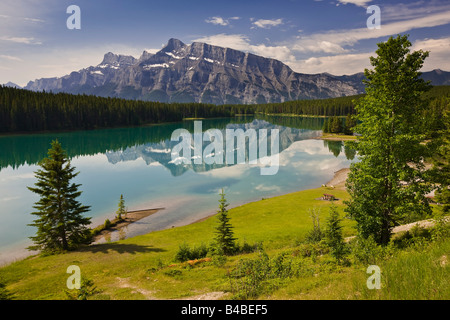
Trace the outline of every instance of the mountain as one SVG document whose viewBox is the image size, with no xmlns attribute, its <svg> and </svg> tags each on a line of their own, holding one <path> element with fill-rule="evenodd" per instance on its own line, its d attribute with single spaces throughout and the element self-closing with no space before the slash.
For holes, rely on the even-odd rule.
<svg viewBox="0 0 450 320">
<path fill-rule="evenodd" d="M 434 70 L 427 72 L 423 72 L 422 77 L 425 80 L 430 80 L 432 85 L 450 85 L 450 72 L 448 72 L 438 69 L 434 69 Z"/>
<path fill-rule="evenodd" d="M 187 45 L 177 39 L 172 38 L 161 50 L 153 54 L 146 51 L 137 59 L 131 56 L 121 55 L 107 52 L 100 64 L 79 70 L 59 78 L 44 78 L 29 82 L 25 88 L 31 90 L 89 94 L 108 97 L 166 102 L 198 102 L 218 104 L 247 104 L 277 102 L 306 99 L 319 99 L 353 95 L 364 93 L 363 72 L 352 75 L 335 76 L 327 73 L 313 74 L 297 73 L 280 61 L 232 49 L 197 42 Z M 450 72 L 438 70 L 423 73 L 424 79 L 431 80 L 433 85 L 450 84 Z"/>
<path fill-rule="evenodd" d="M 294 72 L 291 68 L 279 61 L 232 49 L 197 42 L 187 45 L 176 39 L 170 39 L 165 47 L 153 54 L 146 51 L 137 59 L 131 56 L 119 55 L 110 52 L 106 54 L 100 64 L 76 71 L 59 78 L 44 78 L 29 82 L 25 88 L 29 90 L 92 94 L 102 96 L 116 97 L 166 102 L 198 102 L 220 104 L 247 104 L 271 102 L 281 102 L 291 100 L 324 98 L 354 95 L 362 92 L 361 87 L 351 82 L 326 74 L 304 74 Z"/>
<path fill-rule="evenodd" d="M 226 164 L 226 160 L 221 164 L 212 163 L 207 165 L 204 161 L 200 164 L 178 164 L 173 160 L 171 155 L 172 149 L 180 142 L 167 139 L 156 143 L 148 143 L 140 145 L 129 146 L 127 148 L 115 151 L 107 151 L 106 156 L 109 162 L 113 164 L 124 161 L 133 161 L 141 157 L 148 165 L 152 163 L 159 163 L 168 169 L 173 176 L 179 176 L 190 170 L 197 172 L 206 172 L 211 170 L 228 166 L 232 166 L 235 164 Z M 267 129 L 268 135 L 268 142 L 270 139 L 271 129 L 278 129 L 280 138 L 279 143 L 279 151 L 280 153 L 294 143 L 294 142 L 313 138 L 317 138 L 321 134 L 321 130 L 314 130 L 291 128 L 273 124 L 261 119 L 254 119 L 251 123 L 241 124 L 228 124 L 225 129 L 221 130 L 222 136 L 226 136 L 226 129 L 236 130 L 241 129 L 245 131 L 249 129 L 253 129 L 257 131 L 261 129 Z M 202 141 L 202 154 L 210 142 Z M 195 147 L 192 144 L 192 149 Z"/>
<path fill-rule="evenodd" d="M 4 83 L 3 86 L 7 87 L 20 88 L 18 89 L 22 88 L 22 87 L 14 83 L 9 81 L 9 83 L 8 81 L 5 85 Z"/>
</svg>

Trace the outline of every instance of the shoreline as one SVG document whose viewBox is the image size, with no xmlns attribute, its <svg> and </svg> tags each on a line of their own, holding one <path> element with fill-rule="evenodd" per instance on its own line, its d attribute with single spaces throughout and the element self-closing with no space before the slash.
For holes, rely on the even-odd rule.
<svg viewBox="0 0 450 320">
<path fill-rule="evenodd" d="M 129 211 L 124 221 L 119 222 L 107 229 L 102 230 L 93 236 L 92 243 L 87 246 L 93 246 L 104 243 L 109 241 L 113 242 L 119 240 L 121 238 L 112 240 L 111 237 L 114 234 L 119 233 L 119 237 L 122 229 L 140 220 L 150 216 L 166 208 L 160 207 L 162 208 L 155 208 Z M 343 168 L 335 171 L 333 177 L 326 184 L 326 186 L 334 188 L 345 188 L 345 180 L 350 169 L 348 168 Z M 171 224 L 157 230 L 162 230 L 189 225 L 201 222 L 216 215 L 216 213 L 210 213 L 203 217 L 202 217 L 193 221 L 184 221 L 184 223 L 178 224 L 175 226 Z M 28 258 L 37 254 L 34 252 L 28 252 L 17 257 L 12 257 L 0 263 L 0 267 L 3 267 L 12 263 Z M 129 237 L 125 235 L 126 240 L 137 236 L 147 234 L 154 231 L 145 232 L 141 234 L 136 234 Z M 294 192 L 301 191 L 297 190 L 283 194 L 277 195 L 273 197 L 282 196 Z M 237 207 L 248 203 L 261 201 L 263 200 L 257 200 L 255 201 L 251 201 L 235 206 Z M 100 224 L 95 227 L 90 227 L 91 230 L 102 227 L 103 224 Z M 315 189 L 313 188 L 308 188 L 306 190 Z M 113 223 L 114 220 L 110 221 Z M 316 186 L 317 188 L 321 186 Z"/>
<path fill-rule="evenodd" d="M 106 238 L 114 232 L 120 231 L 123 228 L 133 223 L 156 213 L 166 208 L 150 208 L 152 209 L 147 209 L 131 211 L 127 212 L 124 218 L 120 221 L 116 218 L 111 221 L 112 226 L 106 229 L 101 229 L 98 233 L 94 235 L 91 245 L 97 244 L 102 238 Z M 90 230 L 94 231 L 96 229 L 102 228 L 105 225 L 100 225 Z"/>
</svg>

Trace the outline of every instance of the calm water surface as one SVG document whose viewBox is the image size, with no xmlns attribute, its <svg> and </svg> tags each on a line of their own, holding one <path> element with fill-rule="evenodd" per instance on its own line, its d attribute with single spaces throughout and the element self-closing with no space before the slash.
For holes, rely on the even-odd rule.
<svg viewBox="0 0 450 320">
<path fill-rule="evenodd" d="M 0 211 L 1 218 L 0 231 L 0 265 L 28 255 L 26 248 L 31 243 L 28 237 L 35 234 L 36 229 L 27 225 L 36 217 L 31 214 L 38 197 L 26 188 L 36 182 L 34 172 L 40 167 L 36 164 L 46 156 L 52 140 L 58 139 L 71 158 L 71 163 L 80 173 L 74 181 L 81 184 L 82 195 L 79 199 L 83 204 L 92 206 L 88 215 L 92 217 L 93 226 L 102 224 L 106 218 L 113 219 L 121 193 L 129 210 L 135 210 L 161 207 L 166 208 L 129 226 L 126 231 L 127 237 L 190 223 L 214 213 L 217 209 L 220 189 L 224 188 L 230 207 L 265 198 L 320 186 L 331 179 L 335 171 L 349 166 L 354 155 L 339 142 L 325 142 L 314 138 L 320 135 L 323 118 L 247 117 L 245 118 L 203 120 L 203 131 L 213 127 L 220 130 L 231 129 L 279 129 L 280 137 L 279 169 L 277 174 L 272 176 L 262 176 L 258 165 L 243 164 L 229 165 L 177 165 L 171 162 L 171 150 L 178 142 L 169 141 L 174 129 L 185 128 L 192 132 L 194 125 L 192 121 L 136 128 L 110 129 L 61 133 L 8 136 L 0 137 Z"/>
</svg>

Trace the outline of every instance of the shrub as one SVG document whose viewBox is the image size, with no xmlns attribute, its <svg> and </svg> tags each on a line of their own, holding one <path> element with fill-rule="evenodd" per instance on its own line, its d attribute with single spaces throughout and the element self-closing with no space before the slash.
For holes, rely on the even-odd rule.
<svg viewBox="0 0 450 320">
<path fill-rule="evenodd" d="M 367 239 L 359 235 L 351 243 L 351 253 L 355 261 L 365 264 L 370 264 L 370 265 L 374 264 L 382 258 L 383 254 L 383 248 L 375 242 L 374 237 L 370 235 Z"/>
<path fill-rule="evenodd" d="M 313 223 L 313 229 L 309 231 L 306 235 L 305 240 L 310 243 L 315 243 L 321 241 L 324 236 L 324 234 L 321 229 L 320 226 L 320 210 L 316 210 L 316 208 L 314 208 L 309 210 L 309 213 Z"/>
<path fill-rule="evenodd" d="M 231 291 L 234 299 L 242 299 L 255 298 L 262 294 L 267 294 L 277 289 L 287 280 L 300 274 L 299 264 L 297 263 L 300 259 L 296 258 L 291 254 L 287 252 L 280 253 L 271 258 L 267 254 L 264 250 L 259 250 L 258 257 L 253 259 L 241 259 L 233 270 L 227 274 L 230 282 Z"/>
<path fill-rule="evenodd" d="M 104 223 L 104 229 L 109 229 L 111 226 L 111 221 L 108 219 L 106 219 Z"/>
<path fill-rule="evenodd" d="M 208 250 L 207 246 L 202 243 L 200 246 L 196 247 L 195 246 L 191 248 L 190 247 L 185 241 L 183 244 L 179 245 L 179 248 L 176 254 L 175 259 L 176 261 L 183 262 L 190 260 L 200 259 L 206 257 L 206 254 L 207 256 L 209 250 Z"/>
<path fill-rule="evenodd" d="M 436 241 L 444 239 L 450 236 L 450 228 L 449 217 L 445 217 L 443 211 L 439 211 L 435 216 L 435 224 L 431 229 L 431 237 L 433 241 Z"/>
<path fill-rule="evenodd" d="M 395 237 L 393 240 L 394 245 L 398 248 L 405 248 L 410 246 L 414 246 L 418 247 L 422 245 L 427 241 L 431 240 L 431 232 L 428 230 L 416 224 L 409 230 Z"/>
<path fill-rule="evenodd" d="M 65 291 L 66 295 L 69 300 L 87 300 L 87 298 L 95 294 L 100 293 L 100 291 L 94 286 L 94 282 L 91 280 L 84 277 L 81 280 L 81 284 L 80 289 L 70 291 L 66 290 Z"/>
</svg>

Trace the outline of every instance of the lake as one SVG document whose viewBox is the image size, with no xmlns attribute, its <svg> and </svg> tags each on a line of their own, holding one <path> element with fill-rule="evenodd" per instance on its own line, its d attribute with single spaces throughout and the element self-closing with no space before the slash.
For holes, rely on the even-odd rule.
<svg viewBox="0 0 450 320">
<path fill-rule="evenodd" d="M 349 166 L 355 155 L 339 141 L 324 141 L 316 139 L 321 133 L 324 118 L 282 117 L 257 116 L 221 119 L 202 120 L 202 130 L 249 129 L 279 129 L 279 169 L 275 175 L 260 175 L 260 165 L 247 163 L 230 165 L 224 164 L 176 164 L 171 157 L 171 150 L 179 142 L 170 140 L 174 130 L 184 128 L 193 133 L 194 121 L 139 127 L 7 136 L 0 136 L 0 216 L 0 265 L 30 254 L 25 248 L 31 244 L 28 237 L 35 234 L 36 229 L 27 225 L 35 219 L 32 206 L 39 198 L 26 188 L 36 182 L 34 172 L 39 168 L 38 163 L 46 156 L 52 140 L 58 139 L 71 159 L 71 163 L 80 173 L 73 181 L 81 184 L 82 195 L 79 199 L 83 204 L 91 206 L 91 211 L 86 214 L 92 218 L 92 226 L 100 225 L 108 218 L 113 219 L 121 193 L 123 194 L 128 211 L 161 207 L 165 209 L 126 227 L 126 237 L 191 223 L 215 213 L 218 207 L 219 193 L 223 187 L 230 208 L 249 202 L 301 190 L 318 187 L 331 179 L 335 171 Z"/>
</svg>

